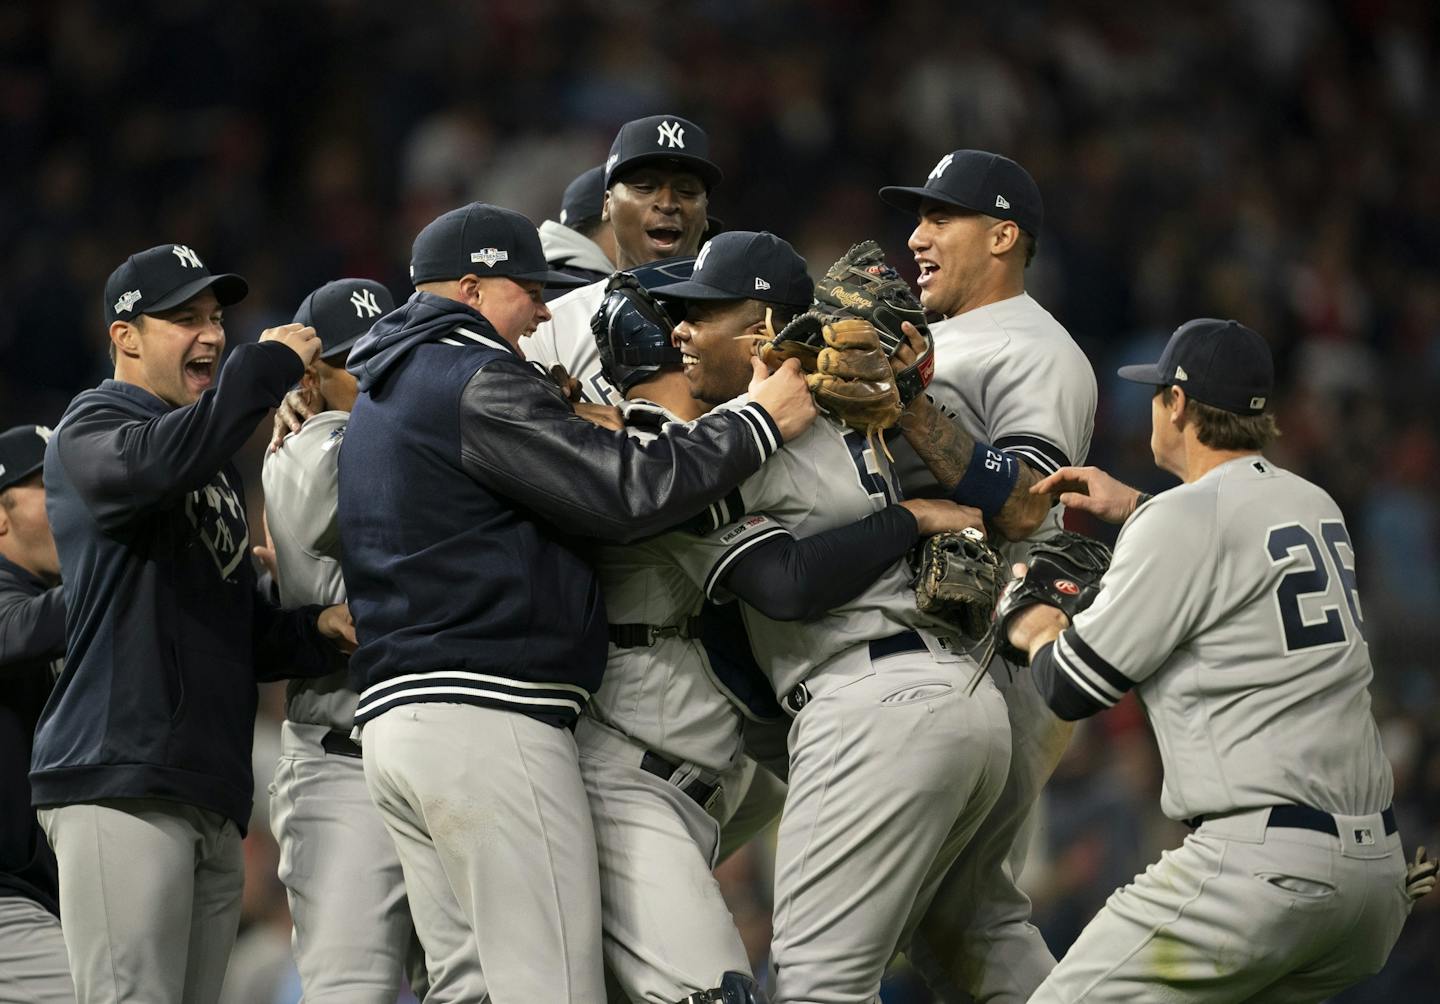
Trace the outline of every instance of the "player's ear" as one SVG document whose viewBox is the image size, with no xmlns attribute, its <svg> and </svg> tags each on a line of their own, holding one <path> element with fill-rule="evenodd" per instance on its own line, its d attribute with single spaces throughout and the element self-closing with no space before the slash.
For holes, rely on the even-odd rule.
<svg viewBox="0 0 1440 1004">
<path fill-rule="evenodd" d="M 1170 388 L 1171 392 L 1171 397 L 1168 407 L 1171 423 L 1178 428 L 1182 425 L 1185 415 L 1188 397 L 1183 388 L 1177 385 Z"/>
<path fill-rule="evenodd" d="M 991 253 L 998 256 L 1006 253 L 1016 246 L 1019 239 L 1019 227 L 1012 221 L 1005 220 L 1000 222 L 992 229 L 991 246 Z"/>
<path fill-rule="evenodd" d="M 607 188 L 603 195 L 601 217 L 602 222 L 610 222 L 611 193 Z"/>
<path fill-rule="evenodd" d="M 109 330 L 110 341 L 118 353 L 132 358 L 139 357 L 139 331 L 133 323 L 118 320 L 111 323 Z"/>
</svg>

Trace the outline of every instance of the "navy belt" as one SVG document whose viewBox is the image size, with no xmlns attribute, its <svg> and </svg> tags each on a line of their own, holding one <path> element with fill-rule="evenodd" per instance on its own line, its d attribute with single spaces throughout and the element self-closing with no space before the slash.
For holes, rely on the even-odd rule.
<svg viewBox="0 0 1440 1004">
<path fill-rule="evenodd" d="M 1283 804 L 1272 807 L 1269 811 L 1267 828 L 1283 828 L 1304 829 L 1339 837 L 1338 825 L 1332 814 L 1305 805 Z M 1395 834 L 1398 828 L 1392 806 L 1380 812 L 1386 836 Z M 1184 821 L 1193 830 L 1209 819 L 1223 818 L 1224 813 L 1207 816 L 1202 815 Z"/>
<path fill-rule="evenodd" d="M 335 730 L 330 730 L 321 739 L 321 746 L 327 754 L 337 755 L 359 759 L 363 757 L 360 745 L 350 738 L 348 734 Z"/>
<path fill-rule="evenodd" d="M 660 639 L 670 637 L 689 639 L 698 638 L 700 631 L 700 616 L 689 617 L 679 624 L 661 626 L 639 623 L 608 624 L 608 640 L 618 648 L 651 647 Z"/>
<path fill-rule="evenodd" d="M 708 810 L 712 801 L 721 788 L 720 783 L 708 784 L 697 778 L 684 787 L 676 786 L 703 809 Z M 644 770 L 668 782 L 680 768 L 679 764 L 674 763 L 662 756 L 648 750 L 642 758 L 640 766 Z"/>
<path fill-rule="evenodd" d="M 890 656 L 911 652 L 928 651 L 928 647 L 918 632 L 911 630 L 884 638 L 873 640 L 868 643 L 869 656 L 872 662 Z M 793 718 L 810 701 L 811 694 L 803 681 L 789 691 L 780 701 L 781 707 Z"/>
</svg>

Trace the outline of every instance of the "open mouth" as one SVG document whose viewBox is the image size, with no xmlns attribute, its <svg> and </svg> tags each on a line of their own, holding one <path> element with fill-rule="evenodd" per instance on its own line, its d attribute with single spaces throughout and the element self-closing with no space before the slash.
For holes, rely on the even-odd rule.
<svg viewBox="0 0 1440 1004">
<path fill-rule="evenodd" d="M 214 380 L 217 361 L 217 356 L 208 355 L 193 358 L 187 361 L 184 366 L 185 376 L 193 383 L 199 385 L 203 388 L 212 384 Z"/>
<path fill-rule="evenodd" d="M 678 247 L 683 232 L 680 228 L 671 226 L 660 226 L 646 229 L 645 234 L 658 249 L 672 251 Z"/>
<path fill-rule="evenodd" d="M 681 360 L 683 368 L 688 372 L 692 367 L 699 363 L 698 357 L 682 351 Z"/>
<path fill-rule="evenodd" d="M 917 259 L 920 270 L 919 276 L 917 280 L 917 285 L 923 288 L 927 286 L 940 269 L 937 265 L 927 260 Z"/>
</svg>

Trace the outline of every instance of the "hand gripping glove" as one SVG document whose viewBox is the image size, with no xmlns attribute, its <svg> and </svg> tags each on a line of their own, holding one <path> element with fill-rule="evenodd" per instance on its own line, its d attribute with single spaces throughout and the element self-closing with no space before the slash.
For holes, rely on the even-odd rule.
<svg viewBox="0 0 1440 1004">
<path fill-rule="evenodd" d="M 1011 581 L 1002 593 L 995 610 L 995 622 L 1001 655 L 1008 661 L 1022 665 L 1028 664 L 1028 655 L 1010 646 L 1008 630 L 1015 616 L 1030 606 L 1042 604 L 1060 609 L 1072 621 L 1079 612 L 1089 607 L 1098 594 L 1100 581 L 1111 562 L 1111 549 L 1101 543 L 1077 533 L 1063 531 L 1032 546 L 1026 576 Z"/>
<path fill-rule="evenodd" d="M 924 539 L 910 556 L 917 608 L 954 626 L 966 637 L 974 641 L 984 641 L 992 628 L 992 613 L 1000 593 L 1005 574 L 1001 557 L 977 529 L 967 528 L 958 532 L 942 532 Z"/>
</svg>

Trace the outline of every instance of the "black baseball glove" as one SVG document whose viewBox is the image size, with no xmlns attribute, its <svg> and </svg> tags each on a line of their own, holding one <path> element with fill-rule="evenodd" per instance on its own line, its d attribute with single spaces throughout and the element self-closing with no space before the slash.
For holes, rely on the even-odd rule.
<svg viewBox="0 0 1440 1004">
<path fill-rule="evenodd" d="M 1101 579 L 1110 564 L 1111 550 L 1106 545 L 1077 533 L 1064 531 L 1032 546 L 1026 576 L 1011 581 L 1001 595 L 995 610 L 995 624 L 1000 646 L 1000 654 L 1008 661 L 1022 665 L 1028 664 L 1028 654 L 1015 649 L 1009 642 L 1008 630 L 1014 617 L 1030 606 L 1042 604 L 1060 609 L 1072 621 L 1077 614 L 1091 605 L 1098 594 Z"/>
<path fill-rule="evenodd" d="M 921 612 L 933 615 L 956 627 L 965 637 L 974 641 L 984 641 L 992 628 L 992 615 L 1006 575 L 1001 557 L 978 530 L 968 528 L 958 532 L 943 532 L 924 539 L 910 556 L 917 607 Z"/>
</svg>

